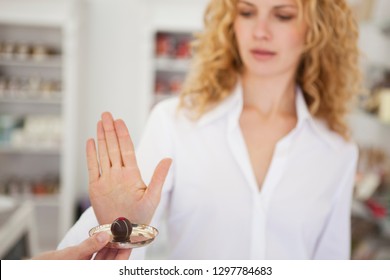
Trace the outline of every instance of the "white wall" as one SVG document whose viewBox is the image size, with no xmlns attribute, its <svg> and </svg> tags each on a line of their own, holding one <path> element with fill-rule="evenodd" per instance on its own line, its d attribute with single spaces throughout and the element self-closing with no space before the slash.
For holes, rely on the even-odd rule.
<svg viewBox="0 0 390 280">
<path fill-rule="evenodd" d="M 83 4 L 81 50 L 80 102 L 79 106 L 80 112 L 79 132 L 77 136 L 79 145 L 78 160 L 77 188 L 80 194 L 87 192 L 87 171 L 85 157 L 85 143 L 88 138 L 96 136 L 96 124 L 100 117 L 102 112 L 109 111 L 117 118 L 124 119 L 135 138 L 138 139 L 144 117 L 140 114 L 139 99 L 140 84 L 139 80 L 141 60 L 139 55 L 141 51 L 139 41 L 139 31 L 146 16 L 146 12 L 138 1 L 118 0 L 111 1 L 103 0 L 85 0 Z"/>
</svg>

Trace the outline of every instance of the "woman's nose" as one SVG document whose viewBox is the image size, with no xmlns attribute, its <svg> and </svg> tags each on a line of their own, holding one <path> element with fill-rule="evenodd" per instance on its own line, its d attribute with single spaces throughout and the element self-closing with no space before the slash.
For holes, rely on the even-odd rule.
<svg viewBox="0 0 390 280">
<path fill-rule="evenodd" d="M 262 40 L 268 40 L 272 38 L 272 36 L 268 20 L 266 19 L 258 18 L 260 19 L 257 19 L 256 23 L 253 28 L 253 36 L 255 39 Z"/>
</svg>

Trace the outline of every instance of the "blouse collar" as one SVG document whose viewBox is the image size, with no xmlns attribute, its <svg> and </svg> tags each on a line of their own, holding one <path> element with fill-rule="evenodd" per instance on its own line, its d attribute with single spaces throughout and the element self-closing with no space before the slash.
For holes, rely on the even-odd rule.
<svg viewBox="0 0 390 280">
<path fill-rule="evenodd" d="M 198 126 L 206 126 L 222 118 L 228 118 L 229 122 L 228 125 L 229 129 L 235 127 L 239 122 L 239 118 L 243 108 L 243 93 L 241 84 L 238 82 L 231 95 L 224 99 L 220 104 L 210 111 L 204 114 L 198 121 Z M 297 122 L 296 129 L 300 129 L 302 126 L 309 125 L 322 140 L 335 149 L 335 133 L 331 133 L 325 122 L 312 116 L 307 105 L 301 88 L 297 85 L 296 90 L 296 95 L 295 100 L 297 116 Z"/>
</svg>

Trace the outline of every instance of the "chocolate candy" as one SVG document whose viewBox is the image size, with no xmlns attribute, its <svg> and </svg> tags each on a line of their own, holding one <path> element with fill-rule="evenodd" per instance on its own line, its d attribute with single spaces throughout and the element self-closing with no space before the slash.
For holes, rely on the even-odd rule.
<svg viewBox="0 0 390 280">
<path fill-rule="evenodd" d="M 132 225 L 130 221 L 127 218 L 123 217 L 118 217 L 111 225 L 111 230 L 113 237 L 113 241 L 116 242 L 130 242 L 130 237 L 132 230 Z"/>
</svg>

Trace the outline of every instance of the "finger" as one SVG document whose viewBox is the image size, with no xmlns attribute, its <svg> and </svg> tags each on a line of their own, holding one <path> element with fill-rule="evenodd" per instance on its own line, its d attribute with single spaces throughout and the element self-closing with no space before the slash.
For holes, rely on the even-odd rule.
<svg viewBox="0 0 390 280">
<path fill-rule="evenodd" d="M 160 200 L 162 188 L 171 165 L 172 161 L 172 159 L 168 158 L 164 158 L 166 159 L 161 160 L 157 166 L 154 172 L 146 194 L 149 198 L 157 202 L 161 201 Z"/>
<path fill-rule="evenodd" d="M 32 260 L 60 260 L 67 259 L 67 258 L 63 256 L 66 256 L 66 252 L 64 252 L 68 249 L 65 249 L 61 250 L 57 250 L 44 252 L 40 254 L 33 257 Z"/>
<path fill-rule="evenodd" d="M 80 245 L 76 246 L 78 252 L 79 258 L 80 259 L 90 259 L 94 253 L 95 253 L 103 249 L 110 239 L 110 235 L 108 233 L 104 232 L 100 232 L 82 242 Z"/>
<path fill-rule="evenodd" d="M 97 125 L 97 131 L 98 149 L 100 165 L 102 170 L 102 173 L 108 172 L 110 168 L 110 160 L 108 154 L 106 140 L 103 127 L 102 121 L 99 121 Z"/>
<path fill-rule="evenodd" d="M 94 260 L 105 260 L 107 259 L 106 256 L 111 249 L 106 247 L 102 249 L 98 252 L 97 253 L 94 258 Z"/>
<path fill-rule="evenodd" d="M 118 138 L 121 153 L 124 166 L 132 168 L 138 168 L 137 166 L 135 152 L 134 150 L 134 146 L 127 128 L 125 123 L 124 122 L 124 121 L 119 119 L 114 122 L 115 128 Z"/>
<path fill-rule="evenodd" d="M 98 180 L 100 175 L 96 149 L 95 142 L 93 139 L 88 139 L 86 145 L 87 164 L 88 168 L 89 179 L 89 183 L 93 183 L 97 181 Z"/>
<path fill-rule="evenodd" d="M 120 152 L 119 145 L 115 129 L 112 115 L 108 112 L 104 112 L 102 115 L 102 119 L 103 127 L 107 145 L 108 153 L 111 163 L 112 167 L 114 167 L 118 168 L 122 166 L 122 161 Z"/>
<path fill-rule="evenodd" d="M 131 254 L 132 249 L 121 249 L 120 251 L 119 249 L 115 258 L 117 260 L 128 260 Z"/>
<path fill-rule="evenodd" d="M 120 252 L 120 249 L 106 248 L 105 248 L 95 256 L 95 260 L 115 260 L 118 253 L 119 250 Z"/>
</svg>

